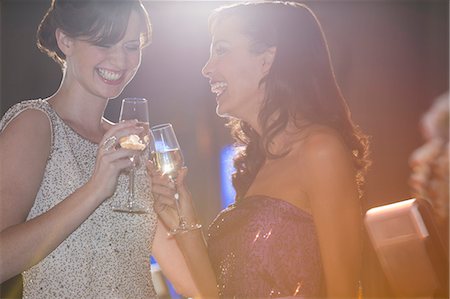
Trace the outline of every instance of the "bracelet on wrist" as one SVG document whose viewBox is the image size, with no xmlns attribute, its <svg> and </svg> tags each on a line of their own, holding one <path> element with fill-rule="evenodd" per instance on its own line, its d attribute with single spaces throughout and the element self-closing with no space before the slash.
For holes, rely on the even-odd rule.
<svg viewBox="0 0 450 299">
<path fill-rule="evenodd" d="M 169 236 L 174 236 L 180 234 L 186 233 L 194 230 L 201 229 L 202 227 L 202 225 L 197 223 L 198 224 L 189 224 L 183 223 L 178 226 L 178 227 L 170 229 L 168 233 Z"/>
</svg>

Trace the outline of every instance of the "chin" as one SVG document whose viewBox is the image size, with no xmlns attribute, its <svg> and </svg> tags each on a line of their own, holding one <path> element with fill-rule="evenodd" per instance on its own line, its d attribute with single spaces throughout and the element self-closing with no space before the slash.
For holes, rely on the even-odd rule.
<svg viewBox="0 0 450 299">
<path fill-rule="evenodd" d="M 122 87 L 119 89 L 107 91 L 104 93 L 106 97 L 106 98 L 111 99 L 113 99 L 119 97 L 122 93 L 124 89 L 124 87 Z"/>
<path fill-rule="evenodd" d="M 216 114 L 220 117 L 226 118 L 230 117 L 234 117 L 231 114 L 222 107 L 220 106 L 222 105 L 218 105 L 216 108 Z"/>
</svg>

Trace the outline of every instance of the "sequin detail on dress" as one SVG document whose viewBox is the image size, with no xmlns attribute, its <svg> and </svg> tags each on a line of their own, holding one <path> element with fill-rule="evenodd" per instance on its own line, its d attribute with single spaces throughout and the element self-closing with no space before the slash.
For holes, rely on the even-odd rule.
<svg viewBox="0 0 450 299">
<path fill-rule="evenodd" d="M 156 297 L 151 278 L 149 258 L 157 222 L 157 217 L 153 210 L 150 214 L 140 215 L 112 212 L 111 201 L 126 200 L 127 175 L 121 175 L 114 196 L 104 201 L 87 220 L 42 261 L 23 273 L 24 285 L 24 298 L 149 298 Z M 0 122 L 0 132 L 18 115 L 28 109 L 36 109 L 44 112 L 50 119 L 52 130 L 52 146 L 42 183 L 27 219 L 31 219 L 47 211 L 87 182 L 93 172 L 98 145 L 83 138 L 67 125 L 62 120 L 45 100 L 22 101 L 10 108 Z M 145 196 L 151 200 L 149 183 L 143 166 L 136 171 L 136 196 Z"/>
<path fill-rule="evenodd" d="M 284 201 L 263 196 L 254 196 L 245 199 L 241 202 L 228 208 L 221 212 L 209 227 L 208 236 L 208 250 L 217 277 L 220 295 L 224 298 L 263 298 L 292 296 L 305 297 L 321 297 L 323 293 L 323 273 L 317 237 L 312 217 L 307 213 Z"/>
</svg>

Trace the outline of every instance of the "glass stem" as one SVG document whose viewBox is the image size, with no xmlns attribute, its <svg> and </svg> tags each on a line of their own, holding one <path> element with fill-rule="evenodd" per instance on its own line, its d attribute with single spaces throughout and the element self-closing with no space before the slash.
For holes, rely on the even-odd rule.
<svg viewBox="0 0 450 299">
<path fill-rule="evenodd" d="M 176 185 L 176 180 L 173 178 L 171 178 L 172 181 L 175 185 L 175 192 L 176 190 L 175 197 L 175 202 L 177 211 L 179 218 L 179 228 L 181 229 L 185 229 L 187 224 L 187 223 L 186 219 L 182 216 L 180 202 L 179 194 Z"/>
</svg>

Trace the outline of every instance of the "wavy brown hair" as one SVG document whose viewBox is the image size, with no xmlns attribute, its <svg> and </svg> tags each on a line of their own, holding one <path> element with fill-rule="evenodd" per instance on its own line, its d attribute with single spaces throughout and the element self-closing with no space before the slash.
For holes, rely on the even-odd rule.
<svg viewBox="0 0 450 299">
<path fill-rule="evenodd" d="M 276 47 L 276 54 L 271 68 L 268 74 L 259 84 L 265 84 L 265 96 L 258 118 L 263 133 L 258 134 L 249 124 L 241 120 L 231 119 L 228 123 L 238 148 L 242 149 L 236 155 L 234 159 L 235 172 L 232 177 L 233 185 L 236 190 L 236 201 L 242 200 L 266 158 L 281 157 L 269 151 L 269 143 L 277 134 L 286 128 L 290 120 L 303 120 L 303 122 L 294 121 L 298 127 L 303 129 L 309 125 L 318 124 L 334 128 L 342 137 L 347 146 L 352 151 L 357 174 L 356 181 L 361 190 L 365 173 L 370 163 L 368 156 L 368 137 L 353 123 L 349 109 L 335 78 L 328 47 L 322 28 L 316 16 L 306 5 L 293 2 L 271 1 L 262 1 L 226 6 L 215 10 L 209 18 L 210 30 L 224 19 L 230 17 L 237 17 L 242 33 L 252 40 L 251 52 L 261 53 L 270 47 Z M 307 125 L 297 125 L 306 121 Z"/>
<path fill-rule="evenodd" d="M 141 35 L 141 42 L 142 48 L 151 42 L 151 23 L 147 12 L 140 0 L 52 0 L 51 5 L 38 26 L 37 35 L 37 47 L 58 63 L 62 67 L 64 67 L 66 58 L 64 53 L 60 50 L 57 44 L 55 33 L 58 28 L 67 35 L 73 38 L 81 38 L 96 45 L 104 46 L 113 45 L 122 39 L 126 32 L 131 11 L 136 11 L 140 17 L 142 30 Z"/>
</svg>

